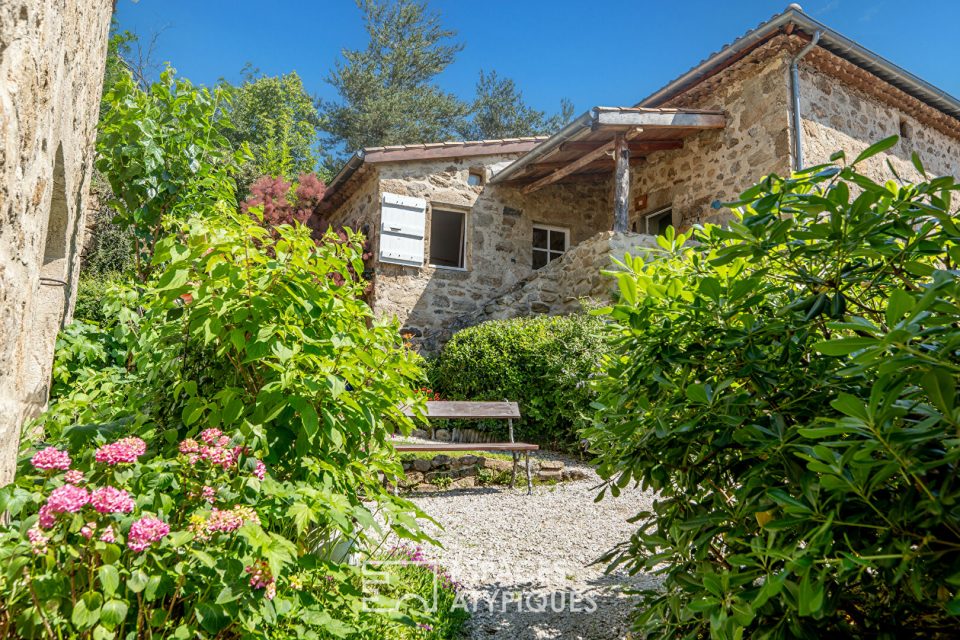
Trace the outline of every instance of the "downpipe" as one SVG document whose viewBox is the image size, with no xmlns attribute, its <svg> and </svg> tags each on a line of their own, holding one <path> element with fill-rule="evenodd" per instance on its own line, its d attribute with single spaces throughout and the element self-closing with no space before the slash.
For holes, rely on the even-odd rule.
<svg viewBox="0 0 960 640">
<path fill-rule="evenodd" d="M 800 60 L 808 54 L 818 43 L 821 36 L 821 30 L 816 30 L 810 42 L 792 59 L 790 65 L 791 80 L 792 120 L 794 143 L 793 170 L 798 171 L 804 166 L 802 138 L 802 122 L 800 110 L 800 86 L 798 66 Z"/>
</svg>

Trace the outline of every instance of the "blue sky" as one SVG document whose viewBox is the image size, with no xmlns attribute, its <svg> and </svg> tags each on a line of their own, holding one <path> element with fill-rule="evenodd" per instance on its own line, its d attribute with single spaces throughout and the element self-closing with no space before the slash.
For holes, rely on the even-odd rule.
<svg viewBox="0 0 960 640">
<path fill-rule="evenodd" d="M 465 99 L 472 96 L 479 69 L 494 70 L 517 81 L 529 105 L 554 112 L 564 96 L 572 100 L 578 113 L 596 105 L 629 105 L 641 99 L 749 29 L 784 9 L 788 2 L 756 0 L 615 1 L 611 0 L 431 0 L 430 5 L 441 13 L 446 26 L 456 31 L 465 49 L 437 82 Z M 366 42 L 359 13 L 352 0 L 119 0 L 117 16 L 122 27 L 146 37 L 158 32 L 156 59 L 169 62 L 184 76 L 199 84 L 213 84 L 220 76 L 235 82 L 248 61 L 268 75 L 298 71 L 310 93 L 325 99 L 336 98 L 324 79 L 343 48 L 362 48 Z M 950 36 L 949 26 L 960 19 L 960 3 L 956 0 L 868 0 L 809 0 L 801 3 L 809 15 L 955 96 L 960 96 L 960 40 Z"/>
</svg>

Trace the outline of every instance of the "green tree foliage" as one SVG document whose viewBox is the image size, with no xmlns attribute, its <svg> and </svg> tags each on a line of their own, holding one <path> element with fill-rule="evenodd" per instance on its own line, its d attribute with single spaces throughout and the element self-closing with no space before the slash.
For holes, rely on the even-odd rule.
<svg viewBox="0 0 960 640">
<path fill-rule="evenodd" d="M 133 253 L 138 276 L 145 279 L 151 268 L 151 257 L 156 244 L 164 234 L 165 222 L 184 218 L 193 211 L 208 210 L 217 203 L 235 201 L 234 192 L 227 177 L 238 159 L 224 133 L 231 125 L 221 112 L 227 99 L 224 91 L 196 88 L 185 80 L 176 78 L 172 68 L 161 73 L 161 80 L 142 92 L 129 74 L 122 75 L 111 88 L 105 99 L 110 103 L 99 124 L 96 166 L 110 185 L 112 197 L 108 204 L 116 213 L 114 223 L 124 230 L 133 230 L 135 246 Z"/>
<path fill-rule="evenodd" d="M 487 74 L 482 69 L 476 87 L 476 95 L 471 111 L 471 117 L 460 130 L 464 138 L 474 140 L 508 138 L 554 133 L 572 118 L 574 106 L 567 100 L 562 101 L 560 113 L 549 116 L 543 111 L 530 108 L 523 100 L 522 92 L 518 89 L 512 79 L 499 77 L 495 70 Z"/>
<path fill-rule="evenodd" d="M 519 402 L 522 416 L 515 429 L 517 437 L 565 449 L 575 449 L 578 445 L 577 429 L 584 425 L 581 413 L 588 411 L 595 394 L 587 382 L 604 352 L 603 321 L 588 315 L 524 317 L 508 320 L 489 321 L 457 332 L 430 364 L 429 377 L 433 388 L 443 399 L 499 401 L 505 399 Z M 498 421 L 489 428 L 503 430 L 502 422 Z"/>
<path fill-rule="evenodd" d="M 454 32 L 443 28 L 438 14 L 430 11 L 425 3 L 417 0 L 390 2 L 379 0 L 358 0 L 369 39 L 366 49 L 343 51 L 344 61 L 339 63 L 326 80 L 339 92 L 340 102 L 325 102 L 321 108 L 324 118 L 323 128 L 331 135 L 331 143 L 342 145 L 348 153 L 366 146 L 398 144 L 449 139 L 455 137 L 458 126 L 469 108 L 455 96 L 442 90 L 433 81 L 455 58 L 463 46 L 453 41 Z"/>
<path fill-rule="evenodd" d="M 245 193 L 250 184 L 261 176 L 281 177 L 291 180 L 302 174 L 316 171 L 318 162 L 318 138 L 320 119 L 314 100 L 306 91 L 297 72 L 276 76 L 262 76 L 255 69 L 246 68 L 242 84 L 235 86 L 221 82 L 221 86 L 230 97 L 230 104 L 227 110 L 232 126 L 224 134 L 238 150 L 246 142 L 251 152 L 241 165 L 238 179 L 241 193 Z"/>
<path fill-rule="evenodd" d="M 460 618 L 401 602 L 402 590 L 378 595 L 376 611 L 362 605 L 374 595 L 365 585 L 362 568 L 348 558 L 375 559 L 387 535 L 423 542 L 414 505 L 387 492 L 380 478 L 403 472 L 390 439 L 396 424 L 406 431 L 412 426 L 399 407 L 415 403 L 422 376 L 416 357 L 403 347 L 396 320 L 376 320 L 361 298 L 365 283 L 350 275 L 362 270 L 361 247 L 355 236 L 318 243 L 303 224 L 264 226 L 256 208 L 238 212 L 230 175 L 203 165 L 220 154 L 214 117 L 217 100 L 168 74 L 145 94 L 121 80 L 111 93 L 109 128 L 101 137 L 101 157 L 116 194 L 121 217 L 139 239 L 150 238 L 149 253 L 141 252 L 140 280 L 112 285 L 105 294 L 104 326 L 74 325 L 62 334 L 55 372 L 57 397 L 31 430 L 23 449 L 16 483 L 0 489 L 0 511 L 10 515 L 0 526 L 0 629 L 5 637 L 140 637 L 299 638 L 446 637 Z M 422 571 L 400 580 L 414 590 L 429 582 Z M 445 628 L 444 635 L 426 636 L 417 625 Z"/>
<path fill-rule="evenodd" d="M 613 495 L 633 481 L 658 493 L 652 511 L 639 514 L 640 529 L 610 557 L 632 571 L 658 571 L 665 577 L 664 590 L 647 593 L 636 630 L 657 638 L 955 637 L 960 611 L 960 500 L 957 383 L 960 373 L 960 286 L 954 266 L 960 263 L 960 231 L 952 198 L 960 186 L 949 176 L 913 184 L 878 184 L 857 170 L 857 164 L 897 143 L 894 136 L 874 145 L 849 165 L 829 163 L 786 178 L 770 176 L 735 203 L 736 219 L 725 229 L 710 225 L 688 236 L 666 236 L 657 255 L 627 258 L 618 274 L 621 302 L 609 310 L 614 353 L 605 363 L 596 425 L 586 431 Z"/>
</svg>

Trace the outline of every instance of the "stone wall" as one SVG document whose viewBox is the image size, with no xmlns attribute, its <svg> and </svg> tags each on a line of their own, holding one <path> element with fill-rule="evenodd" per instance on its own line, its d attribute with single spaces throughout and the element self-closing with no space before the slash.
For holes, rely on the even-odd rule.
<svg viewBox="0 0 960 640">
<path fill-rule="evenodd" d="M 615 268 L 612 258 L 621 259 L 628 252 L 634 255 L 657 246 L 655 237 L 641 234 L 604 231 L 575 246 L 562 257 L 530 275 L 500 295 L 489 299 L 480 309 L 457 318 L 424 334 L 421 346 L 427 352 L 437 351 L 457 330 L 489 320 L 497 320 L 538 314 L 561 315 L 581 312 L 592 306 L 601 306 L 611 301 L 617 285 L 612 278 L 601 273 L 602 270 Z"/>
<path fill-rule="evenodd" d="M 790 169 L 788 64 L 783 42 L 775 40 L 759 48 L 745 58 L 688 92 L 661 106 L 679 108 L 722 110 L 727 118 L 726 128 L 704 131 L 686 140 L 682 149 L 653 153 L 632 170 L 631 193 L 631 220 L 639 222 L 643 214 L 673 205 L 673 226 L 683 229 L 708 219 L 719 223 L 725 214 L 712 208 L 713 200 L 731 200 L 768 173 L 786 174 Z M 638 199 L 646 196 L 646 206 L 637 206 Z M 630 227 L 642 232 L 642 227 Z"/>
<path fill-rule="evenodd" d="M 426 264 L 420 268 L 381 263 L 375 265 L 373 306 L 378 315 L 396 315 L 416 342 L 426 333 L 448 325 L 461 316 L 475 312 L 491 299 L 532 275 L 532 225 L 540 223 L 569 229 L 571 247 L 612 225 L 612 194 L 609 180 L 574 182 L 548 187 L 526 197 L 513 187 L 487 184 L 478 186 L 468 185 L 467 178 L 470 171 L 483 170 L 489 179 L 491 168 L 517 157 L 499 155 L 447 160 L 414 161 L 378 164 L 379 191 L 423 198 L 428 202 L 425 244 L 427 249 Z M 467 212 L 467 253 L 465 270 L 429 266 L 430 219 L 433 208 L 448 208 Z"/>
<path fill-rule="evenodd" d="M 879 183 L 895 178 L 886 163 L 888 159 L 902 179 L 916 182 L 922 178 L 912 164 L 911 153 L 917 152 L 929 176 L 947 175 L 960 176 L 960 139 L 919 121 L 916 117 L 833 76 L 813 66 L 801 65 L 800 74 L 804 162 L 808 166 L 828 162 L 830 155 L 839 150 L 845 151 L 849 162 L 870 144 L 892 135 L 901 135 L 901 140 L 891 149 L 865 161 L 860 167 L 861 171 Z M 898 90 L 890 86 L 888 90 L 891 95 Z"/>
<path fill-rule="evenodd" d="M 0 5 L 0 229 L 0 486 L 12 480 L 21 423 L 46 405 L 55 339 L 60 327 L 72 314 L 90 175 L 112 4 L 109 0 L 4 0 Z"/>
</svg>

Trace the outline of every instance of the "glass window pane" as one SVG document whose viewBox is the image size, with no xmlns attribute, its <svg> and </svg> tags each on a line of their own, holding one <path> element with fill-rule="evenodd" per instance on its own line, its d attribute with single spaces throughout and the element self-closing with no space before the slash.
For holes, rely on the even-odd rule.
<svg viewBox="0 0 960 640">
<path fill-rule="evenodd" d="M 563 254 L 563 252 L 550 252 L 550 258 L 549 256 L 550 261 L 556 260 L 556 259 L 560 258 Z"/>
<path fill-rule="evenodd" d="M 533 269 L 539 269 L 546 265 L 548 261 L 548 254 L 546 251 L 536 250 L 536 248 L 533 252 Z"/>
<path fill-rule="evenodd" d="M 533 230 L 533 247 L 538 248 L 546 249 L 548 245 L 548 231 L 545 229 L 534 227 Z"/>
<path fill-rule="evenodd" d="M 566 234 L 561 231 L 552 230 L 550 233 L 550 244 L 549 248 L 554 251 L 566 251 Z"/>
</svg>

